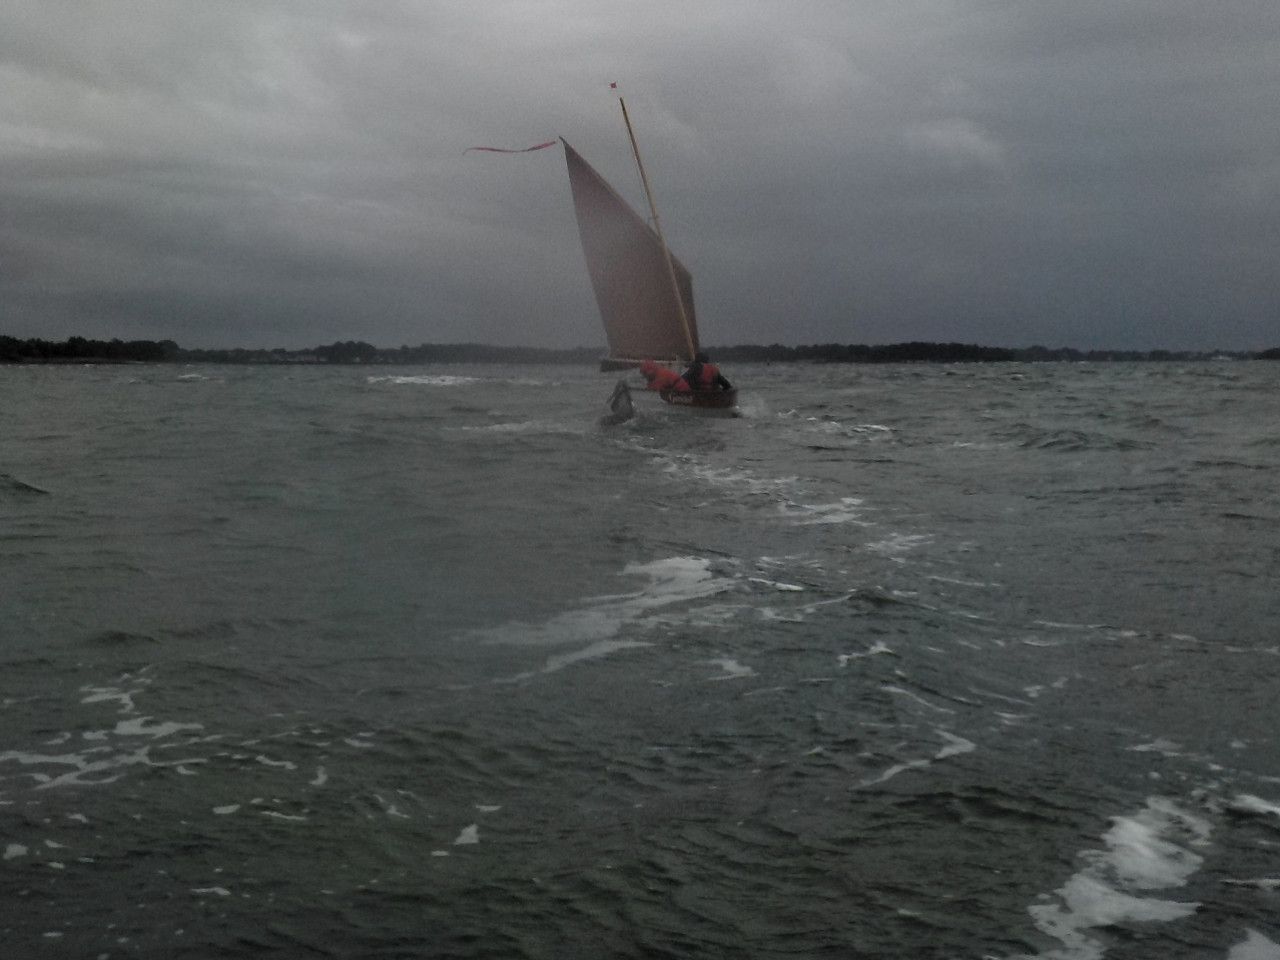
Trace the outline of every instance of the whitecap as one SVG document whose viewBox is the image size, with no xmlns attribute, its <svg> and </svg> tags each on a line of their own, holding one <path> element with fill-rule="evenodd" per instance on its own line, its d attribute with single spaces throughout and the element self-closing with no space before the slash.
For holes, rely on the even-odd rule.
<svg viewBox="0 0 1280 960">
<path fill-rule="evenodd" d="M 857 595 L 857 590 L 838 597 L 809 603 L 797 608 L 793 608 L 784 613 L 769 607 L 761 607 L 756 610 L 756 616 L 764 620 L 781 622 L 800 623 L 810 616 L 827 606 L 843 604 Z"/>
<path fill-rule="evenodd" d="M 388 801 L 380 794 L 374 794 L 374 798 L 382 807 L 384 813 L 388 816 L 404 819 L 410 819 L 410 817 L 399 810 L 395 804 Z"/>
<path fill-rule="evenodd" d="M 194 729 L 203 729 L 203 725 L 198 723 L 180 723 L 171 721 L 167 722 L 150 723 L 152 717 L 140 717 L 129 720 L 118 722 L 114 731 L 116 735 L 125 736 L 147 736 L 153 738 L 166 737 L 183 730 Z"/>
<path fill-rule="evenodd" d="M 292 762 L 285 760 L 274 760 L 263 755 L 259 755 L 255 757 L 256 762 L 260 763 L 267 766 L 278 767 L 287 770 L 295 770 L 297 765 Z"/>
<path fill-rule="evenodd" d="M 890 693 L 906 697 L 917 702 L 926 707 L 937 712 L 952 714 L 957 712 L 949 708 L 939 706 L 930 702 L 922 697 L 903 688 L 893 685 L 886 685 L 882 688 Z"/>
<path fill-rule="evenodd" d="M 948 744 L 935 754 L 935 759 L 943 759 L 953 756 L 969 753 L 976 750 L 976 746 L 973 742 L 943 730 L 938 730 L 937 732 Z"/>
<path fill-rule="evenodd" d="M 1037 928 L 1061 942 L 1064 948 L 1041 956 L 1065 960 L 1099 960 L 1104 954 L 1103 943 L 1091 933 L 1096 928 L 1132 921 L 1172 921 L 1192 915 L 1200 904 L 1138 895 L 1132 891 L 1148 891 L 1183 886 L 1204 860 L 1188 847 L 1207 845 L 1210 828 L 1207 822 L 1184 811 L 1166 798 L 1150 797 L 1145 808 L 1133 816 L 1112 818 L 1113 826 L 1102 836 L 1106 849 L 1085 851 L 1080 857 L 1088 864 L 1054 893 L 1059 902 L 1033 905 L 1027 909 Z"/>
<path fill-rule="evenodd" d="M 463 829 L 458 836 L 453 842 L 454 845 L 471 845 L 480 843 L 478 824 L 471 824 Z"/>
<path fill-rule="evenodd" d="M 1131 752 L 1148 752 L 1157 753 L 1167 757 L 1177 757 L 1181 755 L 1181 747 L 1176 743 L 1163 738 L 1159 738 L 1151 742 L 1137 745 L 1127 748 Z"/>
<path fill-rule="evenodd" d="M 586 599 L 583 607 L 561 614 L 541 623 L 514 622 L 471 634 L 485 642 L 525 646 L 595 644 L 610 640 L 629 622 L 640 620 L 655 610 L 708 597 L 730 588 L 735 581 L 713 575 L 709 561 L 695 557 L 675 557 L 639 564 L 629 564 L 622 570 L 623 576 L 641 576 L 649 579 L 648 585 L 634 593 Z M 624 648 L 620 646 L 615 648 L 597 648 L 593 655 Z"/>
<path fill-rule="evenodd" d="M 137 709 L 132 698 L 135 694 L 142 693 L 142 689 L 135 689 L 126 691 L 118 688 L 86 686 L 81 688 L 81 692 L 88 692 L 89 696 L 82 699 L 80 703 L 89 704 L 113 700 L 121 703 L 121 712 L 130 713 Z"/>
<path fill-rule="evenodd" d="M 1280 946 L 1258 932 L 1247 928 L 1245 940 L 1233 946 L 1227 956 L 1226 960 L 1280 960 Z"/>
<path fill-rule="evenodd" d="M 988 588 L 998 586 L 997 584 L 979 581 L 972 581 L 934 575 L 926 578 L 932 581 L 946 584 L 979 588 Z"/>
<path fill-rule="evenodd" d="M 747 582 L 771 588 L 783 592 L 803 592 L 807 589 L 804 586 L 777 581 L 773 581 L 762 578 L 750 577 Z"/>
<path fill-rule="evenodd" d="M 572 664 L 587 660 L 605 657 L 620 650 L 652 646 L 649 642 L 613 640 L 600 640 L 574 652 L 550 657 L 539 672 L 546 674 L 554 672 Z"/>
<path fill-rule="evenodd" d="M 1178 809 L 1170 802 L 1152 797 L 1146 810 L 1135 817 L 1113 817 L 1113 827 L 1102 837 L 1111 850 L 1105 860 L 1110 869 L 1128 887 L 1141 890 L 1166 888 L 1183 885 L 1198 868 L 1203 858 L 1186 847 L 1166 838 L 1171 833 L 1193 846 L 1206 843 L 1210 827 L 1206 822 Z"/>
<path fill-rule="evenodd" d="M 720 681 L 747 678 L 755 675 L 755 671 L 750 667 L 742 664 L 737 660 L 729 658 L 720 658 L 706 661 L 719 667 L 725 672 L 721 675 L 709 678 L 713 681 Z"/>
<path fill-rule="evenodd" d="M 503 422 L 480 426 L 465 426 L 457 428 L 458 432 L 473 433 L 549 435 L 565 434 L 570 435 L 580 435 L 585 433 L 586 428 L 580 424 L 562 421 L 548 420 L 530 420 Z"/>
<path fill-rule="evenodd" d="M 883 641 L 877 641 L 866 651 L 859 653 L 843 654 L 839 655 L 837 659 L 840 667 L 846 667 L 852 661 L 871 657 L 882 654 L 886 654 L 895 655 L 893 650 L 886 645 Z"/>
<path fill-rule="evenodd" d="M 40 790 L 69 785 L 97 785 L 113 782 L 121 777 L 123 773 L 89 779 L 85 778 L 119 768 L 134 765 L 153 765 L 147 754 L 148 748 L 118 753 L 103 759 L 88 760 L 88 754 L 109 752 L 110 747 L 96 747 L 79 754 L 49 755 L 27 754 L 17 751 L 11 751 L 0 755 L 0 762 L 15 760 L 21 765 L 28 766 L 60 765 L 74 767 L 72 771 L 56 776 L 35 772 L 26 775 L 38 783 Z"/>
<path fill-rule="evenodd" d="M 1231 808 L 1239 812 L 1250 813 L 1264 815 L 1280 816 L 1280 805 L 1266 801 L 1256 796 L 1248 794 L 1238 794 L 1230 804 Z"/>
<path fill-rule="evenodd" d="M 745 493 L 751 496 L 774 496 L 781 492 L 791 490 L 799 480 L 798 476 L 776 477 L 759 477 L 745 470 L 715 467 L 702 463 L 687 455 L 671 454 L 657 454 L 654 459 L 665 464 L 665 472 L 676 479 L 692 479 L 710 486 Z"/>
<path fill-rule="evenodd" d="M 801 525 L 857 523 L 866 526 L 871 524 L 867 521 L 862 520 L 862 499 L 846 497 L 835 503 L 812 505 L 789 503 L 782 504 L 779 508 L 783 515 Z"/>
<path fill-rule="evenodd" d="M 924 534 L 908 534 L 894 533 L 882 540 L 867 544 L 867 549 L 875 553 L 894 559 L 899 559 L 904 555 L 930 542 L 934 539 L 932 535 Z"/>
<path fill-rule="evenodd" d="M 441 387 L 449 387 L 479 382 L 481 378 L 451 375 L 384 375 L 366 377 L 366 383 L 389 383 L 395 385 L 404 385 L 408 384 Z"/>
<path fill-rule="evenodd" d="M 1062 903 L 1034 906 L 1028 909 L 1037 926 L 1045 933 L 1059 940 L 1072 951 L 1068 956 L 1086 958 L 1101 958 L 1103 954 L 1100 943 L 1086 934 L 1086 930 L 1128 922 L 1155 921 L 1172 921 L 1192 915 L 1199 904 L 1133 896 L 1118 890 L 1097 877 L 1082 873 L 1072 877 L 1056 893 Z"/>
<path fill-rule="evenodd" d="M 878 776 L 860 782 L 858 786 L 865 787 L 880 784 L 886 782 L 899 774 L 908 770 L 921 768 L 929 765 L 930 761 L 925 758 L 893 765 Z"/>
<path fill-rule="evenodd" d="M 780 613 L 770 607 L 762 607 L 757 611 L 757 615 L 760 619 L 768 621 L 790 623 L 803 623 L 805 619 L 804 616 L 793 613 Z"/>
</svg>

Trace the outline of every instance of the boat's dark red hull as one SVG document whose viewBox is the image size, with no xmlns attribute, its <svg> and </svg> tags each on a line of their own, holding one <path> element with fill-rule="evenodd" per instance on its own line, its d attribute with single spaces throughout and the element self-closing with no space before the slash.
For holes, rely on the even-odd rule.
<svg viewBox="0 0 1280 960">
<path fill-rule="evenodd" d="M 667 403 L 678 406 L 683 406 L 701 409 L 730 409 L 737 405 L 737 388 L 732 388 L 727 390 L 688 390 L 684 391 L 665 389 L 659 391 L 660 398 Z"/>
</svg>

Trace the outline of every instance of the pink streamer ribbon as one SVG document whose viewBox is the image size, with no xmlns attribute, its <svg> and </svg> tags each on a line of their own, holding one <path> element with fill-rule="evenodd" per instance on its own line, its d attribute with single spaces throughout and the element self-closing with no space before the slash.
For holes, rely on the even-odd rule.
<svg viewBox="0 0 1280 960">
<path fill-rule="evenodd" d="M 555 145 L 556 141 L 552 140 L 541 143 L 530 147 L 519 149 L 511 149 L 483 146 L 476 146 L 468 148 L 463 152 L 480 151 L 502 153 L 524 153 L 543 149 Z"/>
</svg>

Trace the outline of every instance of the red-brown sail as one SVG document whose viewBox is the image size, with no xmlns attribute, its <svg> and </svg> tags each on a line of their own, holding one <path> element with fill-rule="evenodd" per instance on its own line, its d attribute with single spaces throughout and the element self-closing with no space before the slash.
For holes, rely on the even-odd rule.
<svg viewBox="0 0 1280 960">
<path fill-rule="evenodd" d="M 664 259 L 663 243 L 647 222 L 562 138 L 582 246 L 609 347 L 610 359 L 632 361 L 648 358 L 663 360 L 690 360 L 690 340 L 695 351 L 698 343 L 690 272 L 672 255 L 671 262 L 684 306 L 683 321 Z"/>
</svg>

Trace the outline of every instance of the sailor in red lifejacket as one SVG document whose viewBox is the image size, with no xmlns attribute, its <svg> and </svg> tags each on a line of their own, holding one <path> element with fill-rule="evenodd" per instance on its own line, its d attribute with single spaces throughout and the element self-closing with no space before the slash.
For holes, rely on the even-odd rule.
<svg viewBox="0 0 1280 960">
<path fill-rule="evenodd" d="M 732 385 L 719 371 L 715 364 L 711 363 L 706 353 L 700 352 L 695 355 L 693 363 L 684 373 L 683 378 L 693 390 L 727 390 L 732 389 Z"/>
<path fill-rule="evenodd" d="M 671 389 L 682 391 L 690 390 L 688 383 L 678 374 L 674 371 L 659 365 L 652 360 L 646 358 L 639 366 L 639 370 L 647 382 L 647 388 L 652 390 Z"/>
</svg>

